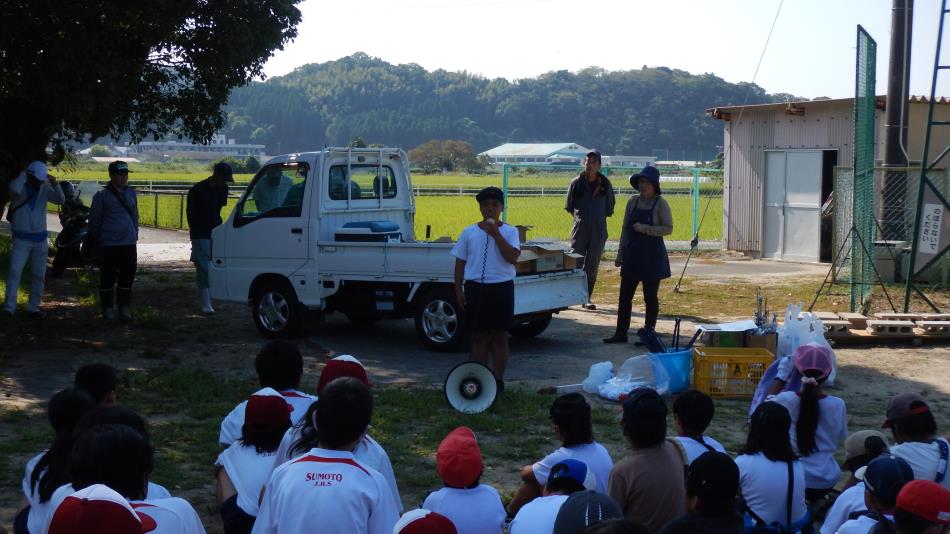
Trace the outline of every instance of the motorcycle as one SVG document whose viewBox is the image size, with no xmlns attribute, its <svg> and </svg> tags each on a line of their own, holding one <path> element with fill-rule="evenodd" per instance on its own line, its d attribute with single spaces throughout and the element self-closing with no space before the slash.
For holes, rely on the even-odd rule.
<svg viewBox="0 0 950 534">
<path fill-rule="evenodd" d="M 66 268 L 90 265 L 98 265 L 100 251 L 98 246 L 88 231 L 88 225 L 89 207 L 85 206 L 78 191 L 69 182 L 63 181 L 61 186 L 66 197 L 59 214 L 62 230 L 55 239 L 56 252 L 54 256 L 51 275 L 58 278 L 62 275 Z"/>
</svg>

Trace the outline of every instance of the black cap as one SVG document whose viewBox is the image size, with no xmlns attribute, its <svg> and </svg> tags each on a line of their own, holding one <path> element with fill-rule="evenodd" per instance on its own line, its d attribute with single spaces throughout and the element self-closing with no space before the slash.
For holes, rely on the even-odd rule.
<svg viewBox="0 0 950 534">
<path fill-rule="evenodd" d="M 504 195 L 503 191 L 499 188 L 494 186 L 490 186 L 483 189 L 476 195 L 476 201 L 481 202 L 484 200 L 494 199 L 504 203 Z"/>
<path fill-rule="evenodd" d="M 715 451 L 709 451 L 699 456 L 690 464 L 687 475 L 686 488 L 688 495 L 698 497 L 702 500 L 725 501 L 732 501 L 739 492 L 740 474 L 736 463 L 726 454 Z"/>
<path fill-rule="evenodd" d="M 601 153 L 599 150 L 595 149 L 591 149 L 586 153 L 585 157 L 589 158 L 592 156 L 596 157 L 599 160 L 603 159 L 602 158 Z"/>
<path fill-rule="evenodd" d="M 213 168 L 213 174 L 224 177 L 226 182 L 234 182 L 233 175 L 233 170 L 230 164 L 226 162 L 222 161 L 215 164 Z"/>
<path fill-rule="evenodd" d="M 553 534 L 568 534 L 579 533 L 589 526 L 607 520 L 623 517 L 620 507 L 610 496 L 590 490 L 572 493 L 561 506 L 557 514 L 553 530 Z"/>
<path fill-rule="evenodd" d="M 108 171 L 110 174 L 120 172 L 135 172 L 128 169 L 128 164 L 124 161 L 117 160 L 110 163 L 108 167 Z"/>
</svg>

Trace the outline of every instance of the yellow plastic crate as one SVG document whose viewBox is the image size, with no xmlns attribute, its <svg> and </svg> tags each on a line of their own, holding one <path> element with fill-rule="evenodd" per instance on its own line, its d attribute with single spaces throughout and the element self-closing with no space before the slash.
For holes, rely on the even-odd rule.
<svg viewBox="0 0 950 534">
<path fill-rule="evenodd" d="M 692 383 L 694 388 L 707 394 L 714 398 L 752 398 L 762 376 L 775 360 L 774 356 L 769 350 L 762 348 L 745 348 L 696 346 L 693 352 L 693 368 Z"/>
</svg>

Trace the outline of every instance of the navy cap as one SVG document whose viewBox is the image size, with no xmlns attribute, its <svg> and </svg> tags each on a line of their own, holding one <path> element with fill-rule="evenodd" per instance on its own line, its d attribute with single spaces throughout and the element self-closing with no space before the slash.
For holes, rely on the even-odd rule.
<svg viewBox="0 0 950 534">
<path fill-rule="evenodd" d="M 563 478 L 570 478 L 586 489 L 596 489 L 596 478 L 592 471 L 590 471 L 585 463 L 579 460 L 573 459 L 565 459 L 553 466 L 550 471 L 549 480 Z"/>
<path fill-rule="evenodd" d="M 895 456 L 882 456 L 871 461 L 868 465 L 857 470 L 855 475 L 859 480 L 863 480 L 866 487 L 877 499 L 887 503 L 895 502 L 898 494 L 903 486 L 915 478 L 913 470 L 909 464 L 903 459 Z"/>
<path fill-rule="evenodd" d="M 553 529 L 553 534 L 573 534 L 581 532 L 588 526 L 607 520 L 622 518 L 623 514 L 618 505 L 610 496 L 591 490 L 572 493 L 562 504 L 557 514 Z"/>
<path fill-rule="evenodd" d="M 586 153 L 585 157 L 589 158 L 592 156 L 596 157 L 599 161 L 602 157 L 600 151 L 596 149 L 591 149 Z"/>
<path fill-rule="evenodd" d="M 213 175 L 223 176 L 227 182 L 234 182 L 233 175 L 233 170 L 230 164 L 226 162 L 222 161 L 215 164 L 213 168 Z"/>
</svg>

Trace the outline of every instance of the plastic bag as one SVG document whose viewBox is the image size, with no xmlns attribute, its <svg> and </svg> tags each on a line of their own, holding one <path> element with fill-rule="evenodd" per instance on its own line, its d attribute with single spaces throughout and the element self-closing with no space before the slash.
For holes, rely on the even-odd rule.
<svg viewBox="0 0 950 534">
<path fill-rule="evenodd" d="M 599 386 L 603 384 L 613 377 L 613 364 L 609 361 L 606 361 L 594 364 L 590 367 L 589 375 L 582 383 L 582 387 L 585 392 L 592 394 L 597 394 L 599 390 Z"/>
<path fill-rule="evenodd" d="M 600 396 L 609 400 L 621 401 L 633 390 L 642 387 L 649 387 L 655 389 L 659 394 L 663 395 L 669 390 L 670 378 L 664 366 L 660 362 L 654 363 L 650 355 L 642 355 L 629 358 L 621 365 L 616 377 L 612 378 L 600 386 L 598 390 Z"/>
<path fill-rule="evenodd" d="M 784 316 L 784 324 L 777 329 L 778 335 L 778 341 L 776 358 L 791 357 L 799 346 L 810 343 L 814 343 L 825 346 L 831 351 L 833 367 L 825 384 L 833 387 L 837 372 L 836 357 L 830 344 L 824 336 L 825 329 L 821 319 L 811 312 L 801 312 L 801 305 L 789 304 L 786 309 Z"/>
</svg>

